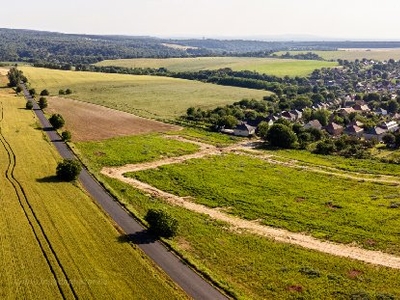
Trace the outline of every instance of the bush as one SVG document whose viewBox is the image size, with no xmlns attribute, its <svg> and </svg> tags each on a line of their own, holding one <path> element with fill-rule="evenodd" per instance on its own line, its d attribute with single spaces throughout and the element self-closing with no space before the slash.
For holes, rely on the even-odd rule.
<svg viewBox="0 0 400 300">
<path fill-rule="evenodd" d="M 49 95 L 49 91 L 46 89 L 45 89 L 41 91 L 40 96 L 48 96 Z"/>
<path fill-rule="evenodd" d="M 65 121 L 61 115 L 59 114 L 54 114 L 50 117 L 49 121 L 52 126 L 56 129 L 59 129 L 63 127 L 65 123 Z"/>
<path fill-rule="evenodd" d="M 60 180 L 67 181 L 72 181 L 77 179 L 82 169 L 81 165 L 80 164 L 77 160 L 69 159 L 65 159 L 57 165 L 56 172 L 57 176 Z"/>
<path fill-rule="evenodd" d="M 175 236 L 177 232 L 178 227 L 178 223 L 176 219 L 166 211 L 161 209 L 151 209 L 146 213 L 145 219 L 149 224 L 149 229 L 154 233 L 159 236 L 169 238 Z"/>
<path fill-rule="evenodd" d="M 64 141 L 68 142 L 71 141 L 72 136 L 70 131 L 63 131 L 61 135 L 63 140 Z"/>
<path fill-rule="evenodd" d="M 65 90 L 65 94 L 70 95 L 68 94 L 72 94 L 72 90 L 68 88 L 68 89 Z"/>
<path fill-rule="evenodd" d="M 48 105 L 47 100 L 45 97 L 40 97 L 39 102 L 38 101 L 39 106 L 42 110 L 46 108 L 47 108 Z"/>
<path fill-rule="evenodd" d="M 31 110 L 33 109 L 33 105 L 32 101 L 27 101 L 26 104 L 26 109 Z"/>
<path fill-rule="evenodd" d="M 59 95 L 64 95 L 65 93 L 66 92 L 62 89 L 59 90 Z"/>
</svg>

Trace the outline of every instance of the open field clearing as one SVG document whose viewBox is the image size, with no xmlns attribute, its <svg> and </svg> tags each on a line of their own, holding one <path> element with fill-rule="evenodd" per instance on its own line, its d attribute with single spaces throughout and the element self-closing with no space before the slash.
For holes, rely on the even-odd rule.
<svg viewBox="0 0 400 300">
<path fill-rule="evenodd" d="M 193 106 L 207 109 L 232 103 L 246 98 L 259 100 L 270 93 L 265 91 L 223 86 L 173 78 L 150 76 L 141 76 L 117 74 L 65 71 L 26 67 L 20 67 L 24 74 L 29 80 L 32 86 L 39 92 L 44 89 L 48 89 L 51 95 L 58 95 L 59 89 L 72 89 L 73 93 L 66 97 L 104 106 L 144 117 L 159 119 L 174 119 L 179 116 L 185 114 L 188 107 Z"/>
<path fill-rule="evenodd" d="M 56 97 L 50 97 L 48 100 L 49 107 L 45 111 L 50 114 L 57 113 L 62 115 L 66 121 L 65 129 L 71 132 L 73 141 L 80 141 L 101 140 L 119 136 L 123 136 L 143 134 L 147 134 L 155 132 L 164 132 L 168 131 L 179 130 L 180 127 L 156 121 L 143 118 L 124 112 L 89 103 L 66 98 Z"/>
<path fill-rule="evenodd" d="M 158 59 L 124 59 L 99 62 L 97 65 L 104 66 L 111 66 L 151 68 L 159 68 L 164 67 L 173 72 L 195 71 L 211 69 L 230 68 L 237 71 L 243 70 L 247 70 L 279 76 L 304 76 L 309 74 L 315 69 L 325 67 L 332 67 L 337 65 L 336 63 L 313 61 L 290 60 L 284 59 L 258 58 L 224 57 L 200 57 L 198 58 L 180 58 Z"/>
<path fill-rule="evenodd" d="M 234 215 L 249 220 L 257 220 L 260 224 L 287 229 L 296 232 L 307 232 L 317 237 L 345 243 L 356 242 L 368 248 L 382 250 L 399 254 L 397 229 L 400 225 L 397 210 L 390 208 L 393 203 L 399 202 L 400 194 L 397 186 L 380 183 L 365 182 L 310 172 L 285 166 L 273 165 L 255 158 L 251 158 L 239 155 L 227 155 L 227 156 L 187 161 L 183 164 L 163 166 L 154 169 L 128 174 L 134 178 L 147 183 L 169 193 L 183 197 L 192 197 L 192 201 L 213 208 L 217 208 Z"/>
<path fill-rule="evenodd" d="M 289 53 L 294 55 L 297 54 L 301 54 L 309 52 L 315 53 L 327 60 L 336 60 L 340 59 L 352 61 L 358 59 L 360 60 L 364 58 L 382 61 L 391 59 L 400 60 L 400 49 L 393 48 L 387 49 L 340 49 L 336 51 L 289 51 Z M 286 51 L 277 52 L 278 56 L 286 53 Z"/>
<path fill-rule="evenodd" d="M 367 295 L 373 298 L 380 296 L 400 297 L 400 289 L 397 284 L 400 279 L 400 270 L 371 265 L 310 250 L 287 244 L 277 243 L 268 238 L 249 233 L 249 231 L 237 228 L 233 230 L 229 222 L 215 219 L 204 213 L 193 212 L 179 206 L 172 205 L 160 198 L 154 198 L 150 192 L 141 192 L 130 185 L 104 175 L 96 173 L 109 188 L 133 213 L 142 219 L 147 209 L 164 207 L 174 214 L 180 223 L 179 235 L 169 243 L 188 260 L 238 298 L 249 299 L 270 299 L 274 298 L 287 299 L 299 297 L 314 299 L 347 299 L 361 295 Z M 141 166 L 158 165 L 158 171 L 176 167 L 191 168 L 193 162 L 201 162 L 207 164 L 211 161 L 217 165 L 208 168 L 223 172 L 218 160 L 222 160 L 224 174 L 211 180 L 219 183 L 219 188 L 228 190 L 232 178 L 241 179 L 236 177 L 239 172 L 247 173 L 244 163 L 253 162 L 262 170 L 266 168 L 262 160 L 241 156 L 237 156 L 238 162 L 233 154 L 220 156 L 214 160 L 210 158 L 185 161 L 180 158 L 163 159 L 163 161 L 170 161 L 181 164 L 160 166 L 163 163 L 157 161 L 154 154 L 147 155 L 139 149 L 131 151 L 142 155 L 141 161 L 154 161 L 150 164 L 145 163 Z M 76 145 L 84 157 L 88 157 L 88 163 L 98 169 L 101 157 L 92 154 L 94 150 L 82 149 L 83 144 L 96 144 L 91 142 Z M 211 181 L 202 168 L 195 170 L 199 177 L 193 183 L 202 181 L 206 190 Z M 291 206 L 308 206 L 307 199 L 303 202 L 292 199 Z M 118 145 L 118 139 L 107 147 L 122 150 L 128 146 Z M 213 147 L 200 145 L 200 152 L 214 151 Z M 322 205 L 328 216 L 338 211 Z M 275 168 L 281 165 L 269 165 L 271 169 L 286 172 Z M 112 164 L 122 166 L 121 161 L 117 160 Z M 228 202 L 232 193 L 227 192 L 226 198 Z M 220 181 L 228 177 L 227 182 L 221 185 Z M 214 209 L 215 213 L 221 212 L 226 214 L 226 211 Z M 196 199 L 186 198 L 186 202 L 192 202 Z M 301 207 L 297 210 L 302 214 L 305 208 Z M 239 180 L 235 180 L 237 187 L 242 184 Z M 237 197 L 245 193 L 237 190 Z M 172 176 L 171 183 L 179 179 Z M 244 192 L 251 193 L 250 188 L 246 188 Z M 264 179 L 256 177 L 260 184 Z M 214 202 L 221 194 L 217 192 Z M 318 204 L 314 209 L 318 212 Z M 311 171 L 309 176 L 314 178 Z M 132 139 L 139 139 L 138 135 Z M 218 153 L 222 149 L 215 149 Z"/>
<path fill-rule="evenodd" d="M 0 134 L 0 185 L 0 209 L 2 217 L 0 221 L 0 263 L 2 271 L 0 275 L 0 299 L 120 299 L 124 298 L 137 299 L 156 299 L 185 298 L 177 287 L 145 258 L 142 252 L 120 240 L 120 234 L 114 227 L 111 222 L 90 198 L 76 185 L 57 181 L 54 175 L 59 156 L 45 137 L 43 131 L 37 128 L 37 120 L 32 111 L 25 110 L 25 98 L 14 96 L 9 89 L 4 88 L 0 90 Z M 6 84 L 3 76 L 0 87 Z"/>
<path fill-rule="evenodd" d="M 157 59 L 130 59 L 108 60 L 97 63 L 96 65 L 103 66 L 116 66 L 134 68 L 159 68 L 164 67 L 170 71 L 177 72 L 208 70 L 224 68 L 230 68 L 235 71 L 248 70 L 282 77 L 285 76 L 305 76 L 311 74 L 313 70 L 325 67 L 332 67 L 337 66 L 337 63 L 331 62 L 282 59 L 264 58 L 237 57 L 200 57 L 196 58 L 179 58 Z"/>
</svg>

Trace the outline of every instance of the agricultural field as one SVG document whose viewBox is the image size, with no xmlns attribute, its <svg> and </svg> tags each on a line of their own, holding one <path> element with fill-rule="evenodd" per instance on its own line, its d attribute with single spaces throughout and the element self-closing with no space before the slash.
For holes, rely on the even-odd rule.
<svg viewBox="0 0 400 300">
<path fill-rule="evenodd" d="M 391 59 L 400 60 L 400 49 L 395 49 L 391 48 L 389 49 L 340 49 L 336 51 L 311 51 L 326 60 L 330 60 L 335 61 L 339 59 L 353 61 L 357 59 L 361 60 L 363 58 L 382 61 Z M 294 55 L 298 54 L 307 53 L 304 51 L 289 51 L 290 54 Z M 286 51 L 276 52 L 277 55 L 281 55 L 286 53 Z"/>
<path fill-rule="evenodd" d="M 130 59 L 108 60 L 97 63 L 96 65 L 103 66 L 116 66 L 134 68 L 159 68 L 163 67 L 173 72 L 196 71 L 211 69 L 230 68 L 235 71 L 248 70 L 281 77 L 288 76 L 292 77 L 297 76 L 305 76 L 311 74 L 313 70 L 325 67 L 334 67 L 338 64 L 334 62 L 297 60 L 287 59 L 259 58 L 239 57 L 200 57 L 198 58 L 179 58 L 157 59 Z"/>
<path fill-rule="evenodd" d="M 0 177 L 0 210 L 2 216 L 0 222 L 0 264 L 1 268 L 0 281 L 0 299 L 120 299 L 124 298 L 137 299 L 186 299 L 184 293 L 143 255 L 141 251 L 129 244 L 121 241 L 120 234 L 111 221 L 86 194 L 78 184 L 59 182 L 55 177 L 55 169 L 60 157 L 47 139 L 32 111 L 25 110 L 25 98 L 16 96 L 10 89 L 5 88 L 6 82 L 5 77 L 0 77 L 0 84 Z"/>
<path fill-rule="evenodd" d="M 149 208 L 164 208 L 171 212 L 180 224 L 177 237 L 167 242 L 190 263 L 238 299 L 292 299 L 296 298 L 315 299 L 348 299 L 360 297 L 369 297 L 373 299 L 381 297 L 400 297 L 400 289 L 397 283 L 400 279 L 400 270 L 364 263 L 282 243 L 238 229 L 234 229 L 227 223 L 169 203 L 161 198 L 154 197 L 127 184 L 99 173 L 100 166 L 120 166 L 136 163 L 135 154 L 140 156 L 140 162 L 155 161 L 163 154 L 145 153 L 140 149 L 133 149 L 121 138 L 115 138 L 106 148 L 115 153 L 130 149 L 132 157 L 124 161 L 114 158 L 107 162 L 95 154 L 96 142 L 84 142 L 75 144 L 88 165 L 92 166 L 95 173 L 116 197 L 141 220 Z M 364 247 L 379 249 L 382 245 L 388 252 L 399 252 L 393 243 L 399 243 L 395 228 L 398 228 L 396 210 L 387 207 L 398 193 L 396 187 L 384 184 L 378 185 L 343 179 L 268 163 L 258 158 L 247 157 L 243 155 L 228 154 L 186 161 L 179 164 L 160 166 L 156 169 L 138 172 L 133 175 L 173 193 L 196 202 L 201 202 L 210 207 L 249 219 L 260 218 L 266 224 L 291 228 L 296 231 L 310 231 L 320 238 L 331 238 L 350 243 L 354 234 Z M 386 224 L 394 228 L 381 228 L 373 222 L 377 217 L 371 214 L 384 213 Z M 132 136 L 132 144 L 142 139 L 158 141 L 162 136 Z M 169 146 L 171 152 L 183 147 L 192 148 L 191 143 Z M 335 189 L 329 199 L 320 191 L 326 192 L 327 186 Z M 323 189 L 314 184 L 307 188 L 309 181 L 322 180 Z M 334 230 L 325 218 L 333 222 L 339 220 L 339 229 Z M 360 186 L 367 190 L 359 195 L 354 191 Z M 342 199 L 343 195 L 352 196 L 351 203 Z M 201 135 L 188 131 L 188 136 Z M 347 188 L 339 190 L 336 186 Z M 352 224 L 347 224 L 341 217 Z M 331 229 L 330 236 L 326 234 Z"/>
<path fill-rule="evenodd" d="M 160 120 L 173 119 L 186 113 L 187 108 L 191 106 L 199 107 L 203 109 L 215 108 L 216 106 L 229 104 L 246 98 L 260 100 L 271 92 L 217 85 L 172 78 L 153 76 L 141 76 L 117 74 L 66 71 L 27 67 L 21 67 L 20 69 L 29 80 L 31 86 L 39 92 L 47 88 L 52 96 L 57 95 L 60 89 L 72 88 L 73 94 L 64 97 L 101 105 L 110 108 L 134 114 L 138 116 Z"/>
<path fill-rule="evenodd" d="M 65 130 L 69 130 L 72 134 L 72 140 L 77 142 L 82 141 L 97 140 L 101 140 L 119 136 L 125 136 L 143 134 L 147 134 L 155 132 L 177 131 L 181 129 L 180 127 L 152 120 L 139 117 L 128 113 L 89 103 L 66 98 L 56 97 L 50 97 L 48 100 L 48 107 L 45 112 L 49 114 L 57 113 L 61 114 L 66 121 Z"/>
</svg>

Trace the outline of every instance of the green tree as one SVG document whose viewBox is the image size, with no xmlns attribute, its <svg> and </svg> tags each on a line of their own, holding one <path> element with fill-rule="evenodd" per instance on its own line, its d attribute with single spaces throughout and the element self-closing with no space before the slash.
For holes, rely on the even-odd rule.
<svg viewBox="0 0 400 300">
<path fill-rule="evenodd" d="M 67 95 L 72 94 L 72 90 L 68 88 L 68 89 L 65 90 L 65 94 Z"/>
<path fill-rule="evenodd" d="M 171 214 L 166 211 L 162 209 L 150 209 L 145 216 L 145 220 L 149 223 L 149 230 L 155 234 L 162 237 L 170 238 L 176 235 L 178 228 L 178 222 Z"/>
<path fill-rule="evenodd" d="M 35 97 L 36 93 L 36 90 L 34 88 L 30 88 L 32 89 L 29 89 L 29 94 L 33 97 Z"/>
<path fill-rule="evenodd" d="M 49 121 L 50 123 L 54 128 L 55 129 L 59 129 L 63 127 L 65 123 L 65 121 L 61 115 L 59 114 L 54 114 L 50 117 Z"/>
<path fill-rule="evenodd" d="M 17 85 L 16 89 L 15 90 L 18 95 L 21 91 L 22 93 L 22 89 L 20 85 Z"/>
<path fill-rule="evenodd" d="M 82 169 L 81 165 L 77 160 L 73 159 L 65 159 L 57 165 L 56 172 L 57 176 L 60 180 L 67 181 L 72 181 L 77 179 Z"/>
<path fill-rule="evenodd" d="M 71 132 L 66 130 L 67 131 L 63 131 L 61 135 L 63 140 L 63 141 L 70 142 L 72 137 L 72 136 Z"/>
<path fill-rule="evenodd" d="M 228 115 L 226 116 L 220 117 L 218 120 L 218 125 L 221 126 L 225 126 L 225 128 L 233 128 L 237 126 L 238 122 L 238 121 L 234 116 Z"/>
<path fill-rule="evenodd" d="M 265 140 L 266 138 L 267 133 L 269 129 L 269 124 L 267 122 L 263 121 L 262 122 L 261 121 L 257 127 L 257 134 L 261 139 Z"/>
<path fill-rule="evenodd" d="M 46 89 L 45 89 L 41 91 L 40 96 L 48 96 L 49 95 L 49 91 Z"/>
<path fill-rule="evenodd" d="M 26 109 L 31 110 L 33 109 L 33 105 L 32 101 L 27 101 L 26 104 Z"/>
<path fill-rule="evenodd" d="M 285 125 L 281 124 L 273 124 L 267 133 L 266 138 L 270 145 L 282 148 L 294 148 L 296 141 L 297 143 L 297 139 L 296 135 L 291 128 Z"/>
<path fill-rule="evenodd" d="M 19 85 L 21 81 L 23 82 L 27 82 L 27 80 L 25 76 L 24 77 L 23 72 L 14 67 L 8 71 L 7 75 L 9 82 L 8 86 L 11 87 L 15 87 Z"/>
<path fill-rule="evenodd" d="M 47 99 L 44 97 L 40 97 L 39 102 L 38 101 L 39 106 L 42 110 L 46 108 L 47 108 L 48 104 Z"/>
</svg>

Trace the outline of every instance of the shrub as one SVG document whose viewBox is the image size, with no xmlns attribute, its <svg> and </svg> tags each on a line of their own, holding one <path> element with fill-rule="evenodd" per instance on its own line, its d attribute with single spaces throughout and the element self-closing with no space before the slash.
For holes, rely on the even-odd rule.
<svg viewBox="0 0 400 300">
<path fill-rule="evenodd" d="M 65 90 L 65 94 L 70 95 L 68 94 L 72 94 L 72 90 L 68 88 L 68 89 Z"/>
<path fill-rule="evenodd" d="M 80 164 L 77 160 L 71 159 L 65 159 L 57 165 L 56 172 L 57 176 L 60 180 L 67 181 L 72 181 L 78 178 L 79 175 L 82 169 L 81 165 Z"/>
<path fill-rule="evenodd" d="M 52 126 L 56 129 L 59 129 L 63 127 L 65 123 L 65 121 L 61 115 L 59 114 L 54 114 L 50 117 L 49 121 Z"/>
<path fill-rule="evenodd" d="M 49 91 L 46 89 L 45 89 L 41 91 L 40 96 L 48 96 L 49 95 Z"/>
<path fill-rule="evenodd" d="M 26 109 L 30 110 L 33 109 L 33 105 L 32 101 L 27 101 L 26 104 Z"/>
<path fill-rule="evenodd" d="M 47 108 L 48 105 L 47 100 L 45 97 L 40 97 L 39 101 L 38 103 L 40 108 L 43 109 Z"/>
<path fill-rule="evenodd" d="M 65 93 L 66 92 L 62 89 L 59 90 L 59 95 L 64 95 Z"/>
<path fill-rule="evenodd" d="M 175 236 L 177 232 L 178 227 L 178 223 L 176 219 L 170 214 L 166 211 L 161 209 L 151 209 L 146 213 L 145 219 L 149 224 L 149 229 L 154 233 L 159 236 L 169 238 Z"/>
<path fill-rule="evenodd" d="M 63 140 L 67 142 L 71 141 L 72 136 L 70 131 L 63 131 L 61 135 Z"/>
</svg>

